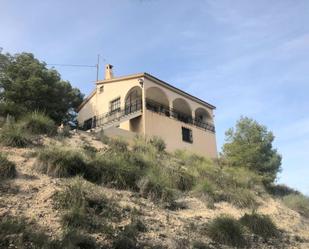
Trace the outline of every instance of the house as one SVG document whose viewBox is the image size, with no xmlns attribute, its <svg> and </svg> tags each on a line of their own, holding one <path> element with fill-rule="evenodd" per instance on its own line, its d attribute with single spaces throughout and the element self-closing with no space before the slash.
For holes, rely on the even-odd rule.
<svg viewBox="0 0 309 249">
<path fill-rule="evenodd" d="M 83 102 L 79 108 L 78 113 L 78 118 L 79 126 L 86 130 L 90 130 L 95 132 L 103 130 L 106 135 L 111 136 L 122 136 L 126 138 L 132 138 L 137 134 L 143 135 L 147 137 L 158 136 L 164 139 L 166 143 L 168 152 L 177 149 L 185 149 L 195 153 L 213 158 L 217 157 L 215 129 L 213 117 L 214 106 L 175 87 L 147 73 L 141 73 L 119 77 L 114 77 L 113 72 L 113 66 L 108 64 L 105 69 L 105 79 L 96 82 L 96 87 L 88 97 Z"/>
</svg>

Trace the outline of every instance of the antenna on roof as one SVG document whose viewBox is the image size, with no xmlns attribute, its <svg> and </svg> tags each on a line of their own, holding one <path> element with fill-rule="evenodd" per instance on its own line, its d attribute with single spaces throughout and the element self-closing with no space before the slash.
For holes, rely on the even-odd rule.
<svg viewBox="0 0 309 249">
<path fill-rule="evenodd" d="M 100 54 L 98 54 L 97 57 L 97 62 L 96 66 L 97 70 L 96 81 L 98 81 L 99 75 L 99 68 L 100 58 Z"/>
</svg>

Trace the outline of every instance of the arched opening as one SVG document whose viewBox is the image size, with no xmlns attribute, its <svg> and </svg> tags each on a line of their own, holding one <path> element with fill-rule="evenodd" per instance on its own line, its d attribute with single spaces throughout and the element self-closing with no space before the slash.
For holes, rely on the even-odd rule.
<svg viewBox="0 0 309 249">
<path fill-rule="evenodd" d="M 212 123 L 211 125 L 212 119 L 210 114 L 206 109 L 202 108 L 197 108 L 195 111 L 195 117 L 194 122 L 196 126 L 201 127 L 208 130 L 212 130 L 214 129 Z"/>
<path fill-rule="evenodd" d="M 157 87 L 151 87 L 146 90 L 146 108 L 149 110 L 156 112 L 161 113 L 167 116 L 169 116 L 169 101 L 167 96 L 164 92 L 164 91 Z"/>
<path fill-rule="evenodd" d="M 125 98 L 125 112 L 126 114 L 131 113 L 137 110 L 140 110 L 142 106 L 142 91 L 141 87 L 137 86 L 135 86 L 129 90 Z"/>
<path fill-rule="evenodd" d="M 206 109 L 202 108 L 201 109 L 200 107 L 195 110 L 195 120 L 198 122 L 202 122 L 204 123 L 209 122 L 211 121 L 211 117 L 209 113 Z"/>
<path fill-rule="evenodd" d="M 176 98 L 173 102 L 173 117 L 177 118 L 179 120 L 187 123 L 191 123 L 192 121 L 192 112 L 189 103 L 184 99 L 180 98 Z"/>
</svg>

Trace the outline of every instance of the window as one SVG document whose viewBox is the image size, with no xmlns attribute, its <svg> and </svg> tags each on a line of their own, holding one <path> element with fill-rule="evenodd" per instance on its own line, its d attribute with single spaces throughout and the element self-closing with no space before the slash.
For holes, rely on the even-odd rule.
<svg viewBox="0 0 309 249">
<path fill-rule="evenodd" d="M 103 93 L 104 89 L 104 86 L 100 86 L 99 89 L 99 93 Z"/>
<path fill-rule="evenodd" d="M 115 99 L 110 102 L 110 112 L 112 113 L 116 112 L 120 110 L 120 97 L 116 99 Z"/>
<path fill-rule="evenodd" d="M 186 142 L 193 143 L 192 130 L 184 127 L 182 127 L 182 140 Z"/>
</svg>

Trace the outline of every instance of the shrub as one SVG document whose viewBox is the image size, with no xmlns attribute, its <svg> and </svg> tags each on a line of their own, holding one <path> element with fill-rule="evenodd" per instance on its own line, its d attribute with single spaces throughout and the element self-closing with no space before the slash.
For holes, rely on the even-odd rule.
<svg viewBox="0 0 309 249">
<path fill-rule="evenodd" d="M 128 142 L 121 138 L 111 138 L 109 142 L 109 144 L 112 150 L 119 152 L 126 152 L 128 149 Z"/>
<path fill-rule="evenodd" d="M 296 194 L 296 195 L 300 194 L 300 192 L 289 187 L 283 184 L 279 184 L 277 185 L 273 184 L 266 186 L 266 189 L 271 195 L 279 197 L 283 197 L 292 194 Z"/>
<path fill-rule="evenodd" d="M 227 189 L 229 188 L 224 188 L 218 193 L 216 195 L 215 199 L 220 200 L 226 201 L 231 203 L 237 207 L 242 208 L 247 208 L 255 210 L 257 208 L 258 204 L 255 199 L 255 197 L 253 193 L 249 190 L 244 188 L 233 188 Z"/>
<path fill-rule="evenodd" d="M 28 131 L 33 134 L 41 134 L 52 135 L 56 134 L 56 127 L 54 121 L 44 114 L 37 111 L 27 114 L 23 119 L 22 117 L 21 124 L 22 128 Z"/>
<path fill-rule="evenodd" d="M 16 175 L 16 168 L 15 163 L 12 162 L 8 160 L 6 156 L 4 154 L 0 153 L 0 179 L 14 178 Z"/>
<path fill-rule="evenodd" d="M 149 143 L 150 141 L 150 144 L 154 146 L 159 152 L 163 152 L 166 148 L 166 144 L 164 140 L 162 138 L 155 136 L 151 138 L 150 137 Z"/>
<path fill-rule="evenodd" d="M 166 202 L 170 203 L 174 201 L 175 199 L 175 190 L 172 189 L 170 179 L 159 170 L 154 169 L 150 169 L 147 175 L 140 180 L 138 184 L 140 191 L 140 192 L 143 197 L 151 199 L 152 201 L 159 202 Z"/>
<path fill-rule="evenodd" d="M 100 181 L 104 184 L 122 189 L 137 189 L 137 182 L 141 177 L 143 173 L 141 168 L 137 165 L 131 163 L 129 158 L 126 153 L 122 153 L 108 152 L 103 155 L 99 155 L 89 164 L 93 169 L 97 169 L 98 172 L 100 172 L 100 177 L 101 177 Z"/>
<path fill-rule="evenodd" d="M 15 125 L 7 126 L 7 125 L 3 127 L 0 133 L 0 140 L 2 144 L 6 146 L 17 147 L 27 147 L 27 146 L 32 144 L 31 138 L 28 133 L 22 130 L 19 126 Z"/>
<path fill-rule="evenodd" d="M 84 155 L 83 155 L 82 151 L 56 147 L 57 146 L 52 146 L 45 148 L 39 152 L 37 160 L 37 166 L 41 172 L 53 177 L 69 177 L 81 174 L 84 174 L 88 170 Z"/>
<path fill-rule="evenodd" d="M 222 216 L 216 218 L 209 223 L 206 227 L 206 231 L 208 235 L 212 240 L 221 244 L 224 244 L 241 248 L 245 246 L 245 241 L 243 228 L 239 222 L 233 218 L 228 216 Z"/>
<path fill-rule="evenodd" d="M 251 214 L 246 214 L 239 219 L 240 223 L 245 226 L 253 233 L 262 237 L 266 239 L 273 237 L 278 237 L 279 235 L 279 231 L 269 216 L 265 215 L 262 215 L 255 213 Z"/>
<path fill-rule="evenodd" d="M 296 211 L 303 216 L 309 218 L 309 198 L 306 196 L 299 194 L 291 194 L 284 197 L 283 198 L 283 203 L 290 208 Z"/>
<path fill-rule="evenodd" d="M 181 191 L 189 191 L 195 186 L 196 182 L 196 180 L 194 176 L 189 173 L 186 169 L 181 168 L 177 168 L 174 170 L 170 170 L 169 174 L 172 182 L 175 188 Z"/>
</svg>

